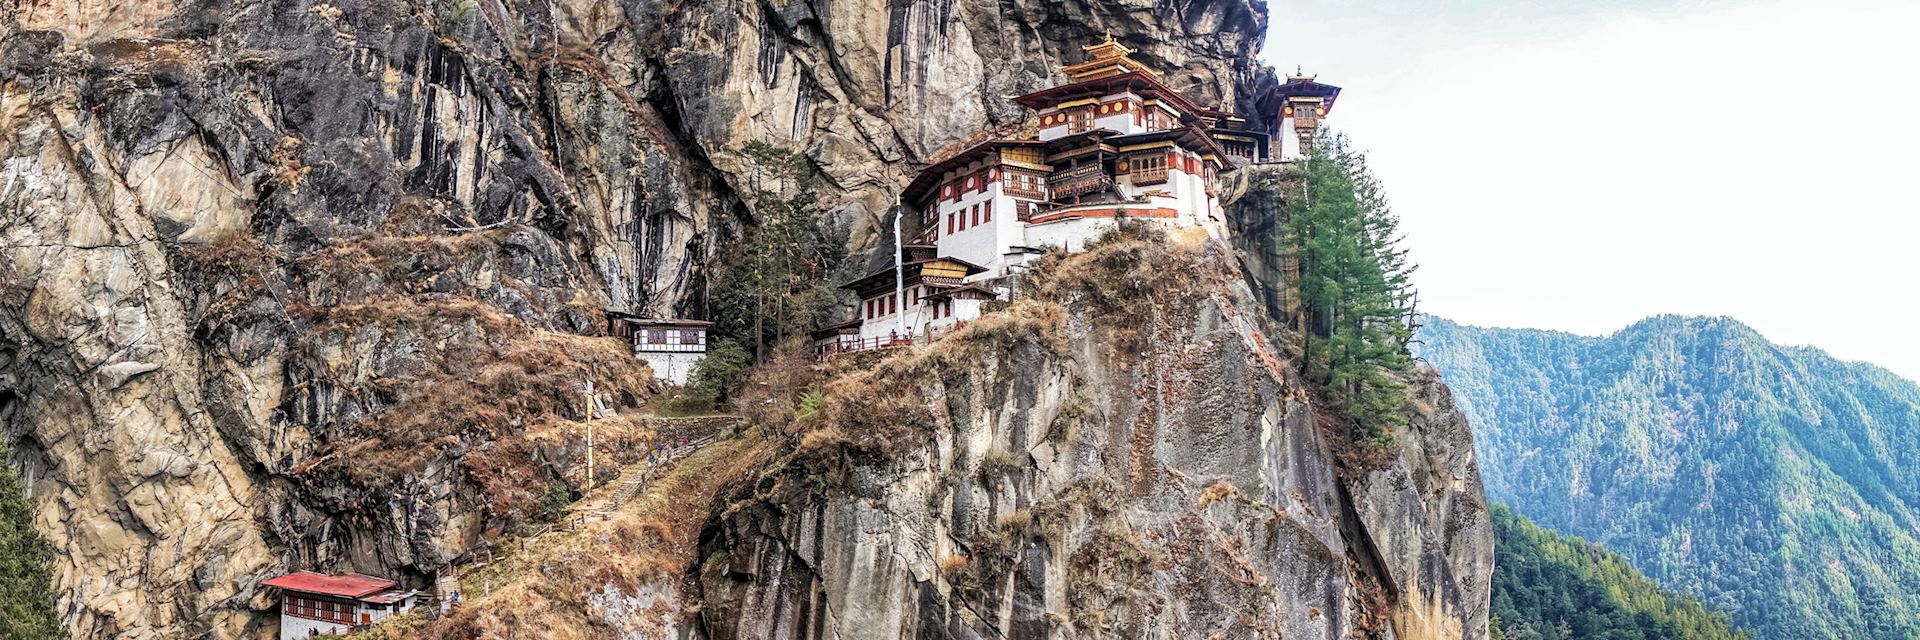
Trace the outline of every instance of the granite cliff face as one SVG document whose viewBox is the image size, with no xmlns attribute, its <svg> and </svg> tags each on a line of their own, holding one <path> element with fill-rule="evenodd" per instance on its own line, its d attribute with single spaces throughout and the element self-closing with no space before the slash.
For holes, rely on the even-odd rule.
<svg viewBox="0 0 1920 640">
<path fill-rule="evenodd" d="M 1320 413 L 1268 335 L 1279 335 L 1217 241 L 1175 250 L 1150 237 L 1113 240 L 1088 254 L 1036 265 L 1031 297 L 920 353 L 895 356 L 828 381 L 819 425 L 801 429 L 792 459 L 768 474 L 707 533 L 699 576 L 701 633 L 723 638 L 996 638 L 1121 637 L 1236 638 L 1485 638 L 1493 546 L 1470 433 L 1444 386 L 1430 371 L 1414 375 L 1410 422 L 1387 448 L 1356 444 L 1346 426 Z"/>
<path fill-rule="evenodd" d="M 392 576 L 416 585 L 472 547 L 535 516 L 540 494 L 581 478 L 581 446 L 569 426 L 576 384 L 595 379 L 622 405 L 641 404 L 655 389 L 618 341 L 600 336 L 606 309 L 658 316 L 700 316 L 716 238 L 752 215 L 742 203 L 745 143 L 759 140 L 803 150 L 825 181 L 830 215 L 855 228 L 855 249 L 869 246 L 891 192 L 939 148 L 1023 116 L 1001 97 L 1040 88 L 1091 39 L 1110 31 L 1201 102 L 1251 110 L 1250 97 L 1272 80 L 1252 59 L 1265 25 L 1264 8 L 1239 0 L 1181 2 L 892 0 L 751 2 L 475 0 L 321 2 L 24 0 L 0 10 L 0 420 L 39 509 L 38 528 L 57 546 L 60 611 L 74 637 L 242 637 L 272 628 L 258 581 L 294 568 L 347 569 Z M 1303 522 L 1291 541 L 1260 541 L 1258 555 L 1342 563 L 1358 538 L 1332 532 L 1377 522 L 1399 542 L 1364 557 L 1392 602 L 1436 602 L 1474 638 L 1476 559 L 1429 544 L 1435 525 L 1431 491 L 1457 481 L 1477 500 L 1469 448 L 1446 446 L 1371 471 L 1352 488 L 1352 522 Z M 1296 448 L 1329 467 L 1302 428 L 1264 440 L 1275 452 L 1228 459 L 1150 453 L 1154 469 L 1238 469 L 1275 487 L 1326 480 L 1322 471 L 1266 472 Z M 1059 354 L 1037 362 L 1029 384 L 978 398 L 1041 402 L 1064 390 Z M 1246 446 L 1252 418 L 1299 426 L 1308 414 L 1259 402 L 1206 438 Z M 772 519 L 750 536 L 754 511 L 729 522 L 742 550 L 806 543 Z M 1347 621 L 1350 577 L 1286 599 Z M 1051 497 L 1097 462 L 1078 460 L 1009 484 Z M 1182 512 L 1188 484 L 1126 489 L 1166 518 Z M 971 425 L 970 438 L 1031 445 L 1028 418 Z M 796 505 L 842 518 L 853 503 Z M 1264 399 L 1284 395 L 1280 381 L 1254 384 Z M 929 491 L 923 478 L 903 480 L 902 490 Z M 613 437 L 647 438 L 637 422 Z M 1164 402 L 1164 411 L 1215 411 Z"/>
</svg>

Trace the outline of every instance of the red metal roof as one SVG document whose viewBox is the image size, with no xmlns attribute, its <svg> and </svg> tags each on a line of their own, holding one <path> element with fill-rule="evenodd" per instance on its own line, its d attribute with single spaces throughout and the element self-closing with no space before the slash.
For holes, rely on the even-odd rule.
<svg viewBox="0 0 1920 640">
<path fill-rule="evenodd" d="M 352 573 L 336 576 L 304 571 L 299 571 L 263 582 L 262 585 L 280 588 L 293 591 L 358 598 L 397 586 L 397 582 L 375 577 Z"/>
</svg>

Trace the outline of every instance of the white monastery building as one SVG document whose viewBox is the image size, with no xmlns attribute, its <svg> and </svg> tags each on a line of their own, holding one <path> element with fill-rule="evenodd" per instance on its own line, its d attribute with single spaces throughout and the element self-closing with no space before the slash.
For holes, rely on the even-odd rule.
<svg viewBox="0 0 1920 640">
<path fill-rule="evenodd" d="M 1133 51 L 1110 39 L 1085 48 L 1089 61 L 1061 68 L 1071 82 L 1012 99 L 1035 113 L 1025 131 L 1016 134 L 982 133 L 938 157 L 902 191 L 901 205 L 918 217 L 922 231 L 915 244 L 899 247 L 899 274 L 891 266 L 845 285 L 861 299 L 854 319 L 814 332 L 815 346 L 823 354 L 923 341 L 979 315 L 983 303 L 1005 295 L 1004 280 L 1046 249 L 1078 251 L 1125 219 L 1151 221 L 1174 227 L 1200 227 L 1223 234 L 1217 176 L 1248 163 L 1267 162 L 1272 133 L 1291 117 L 1297 138 L 1308 142 L 1340 90 L 1296 74 L 1258 99 L 1261 111 L 1279 115 L 1262 131 L 1230 112 L 1201 107 L 1162 83 L 1156 73 L 1129 57 Z"/>
<path fill-rule="evenodd" d="M 695 365 L 707 355 L 707 332 L 713 323 L 705 321 L 682 319 L 650 319 L 617 312 L 608 312 L 609 335 L 630 339 L 635 356 L 646 362 L 656 378 L 684 386 L 689 380 Z"/>
<path fill-rule="evenodd" d="M 279 640 L 301 640 L 327 634 L 342 635 L 365 627 L 394 614 L 410 610 L 420 597 L 417 591 L 399 591 L 394 581 L 357 574 L 331 575 L 302 571 L 262 582 L 262 586 L 279 588 L 282 592 Z"/>
</svg>

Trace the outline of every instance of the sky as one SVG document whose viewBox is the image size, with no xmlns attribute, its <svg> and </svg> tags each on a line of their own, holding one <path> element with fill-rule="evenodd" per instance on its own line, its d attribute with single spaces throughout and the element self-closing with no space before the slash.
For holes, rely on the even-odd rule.
<svg viewBox="0 0 1920 640">
<path fill-rule="evenodd" d="M 1731 315 L 1779 344 L 1816 346 L 1842 359 L 1867 361 L 1920 381 L 1920 175 L 1920 0 L 1629 0 L 1613 2 L 1271 0 L 1266 61 L 1289 72 L 1297 66 L 1344 90 L 1327 121 L 1366 152 L 1402 220 L 1424 311 L 1472 325 L 1553 329 L 1602 336 L 1650 315 Z"/>
</svg>

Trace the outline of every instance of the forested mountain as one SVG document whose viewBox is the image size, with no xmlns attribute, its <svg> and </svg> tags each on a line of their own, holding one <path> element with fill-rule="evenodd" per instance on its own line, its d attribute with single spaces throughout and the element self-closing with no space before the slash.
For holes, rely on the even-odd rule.
<svg viewBox="0 0 1920 640">
<path fill-rule="evenodd" d="M 1656 317 L 1601 338 L 1533 330 L 1482 329 L 1433 318 L 1422 332 L 1421 355 L 1440 370 L 1475 427 L 1489 499 L 1503 502 L 1544 526 L 1586 538 L 1618 552 L 1668 588 L 1698 596 L 1765 638 L 1920 638 L 1920 449 L 1920 387 L 1875 366 L 1839 361 L 1816 349 L 1775 346 L 1741 323 L 1725 318 Z"/>
<path fill-rule="evenodd" d="M 1666 592 L 1618 555 L 1578 538 L 1547 531 L 1503 505 L 1495 504 L 1491 508 L 1496 539 L 1496 562 L 1492 605 L 1494 637 L 1509 640 L 1657 640 L 1711 640 L 1751 638 L 1751 634 L 1735 630 L 1725 614 L 1711 611 L 1694 599 Z"/>
</svg>

